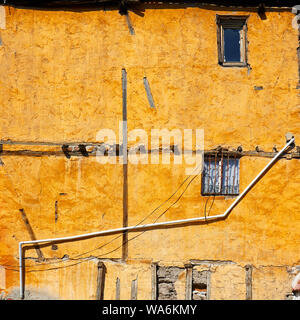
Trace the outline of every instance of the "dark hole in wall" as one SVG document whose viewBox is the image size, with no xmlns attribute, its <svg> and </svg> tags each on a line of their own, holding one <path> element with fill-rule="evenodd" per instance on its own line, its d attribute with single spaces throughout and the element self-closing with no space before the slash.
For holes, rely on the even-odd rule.
<svg viewBox="0 0 300 320">
<path fill-rule="evenodd" d="M 199 271 L 193 270 L 192 290 L 192 300 L 207 300 L 207 291 L 208 275 L 208 271 Z"/>
</svg>

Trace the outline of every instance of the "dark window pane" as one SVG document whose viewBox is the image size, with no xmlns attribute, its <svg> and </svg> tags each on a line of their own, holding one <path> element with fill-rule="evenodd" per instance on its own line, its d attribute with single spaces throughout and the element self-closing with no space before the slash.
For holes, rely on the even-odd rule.
<svg viewBox="0 0 300 320">
<path fill-rule="evenodd" d="M 240 62 L 240 29 L 234 29 L 224 28 L 224 60 L 227 62 Z"/>
</svg>

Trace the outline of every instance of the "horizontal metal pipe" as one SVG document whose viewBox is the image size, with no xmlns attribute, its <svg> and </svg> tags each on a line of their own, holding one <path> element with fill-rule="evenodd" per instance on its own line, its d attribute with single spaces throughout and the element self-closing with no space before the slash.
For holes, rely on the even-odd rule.
<svg viewBox="0 0 300 320">
<path fill-rule="evenodd" d="M 96 236 L 105 235 L 113 233 L 117 233 L 126 231 L 130 231 L 144 229 L 162 226 L 174 225 L 178 224 L 195 222 L 211 220 L 215 220 L 225 218 L 232 210 L 242 198 L 262 176 L 274 163 L 281 155 L 295 140 L 294 136 L 281 150 L 260 172 L 251 182 L 245 189 L 235 200 L 223 214 L 212 216 L 189 218 L 190 219 L 175 220 L 163 222 L 133 226 L 119 228 L 94 232 L 75 236 L 71 236 L 58 238 L 53 238 L 37 240 L 25 241 L 19 242 L 19 259 L 20 281 L 20 296 L 22 300 L 24 297 L 23 272 L 23 261 L 22 246 L 25 244 L 31 244 L 51 242 L 55 242 L 73 240 L 86 238 Z"/>
</svg>

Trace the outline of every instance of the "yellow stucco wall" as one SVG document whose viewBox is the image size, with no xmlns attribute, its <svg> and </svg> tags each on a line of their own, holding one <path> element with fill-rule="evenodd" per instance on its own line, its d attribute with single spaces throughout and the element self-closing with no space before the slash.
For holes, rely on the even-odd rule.
<svg viewBox="0 0 300 320">
<path fill-rule="evenodd" d="M 254 150 L 257 145 L 270 153 L 275 144 L 280 149 L 285 143 L 284 133 L 291 132 L 300 140 L 298 92 L 297 31 L 292 29 L 292 12 L 266 12 L 267 19 L 262 21 L 256 12 L 208 10 L 194 7 L 173 9 L 146 8 L 143 17 L 130 13 L 135 35 L 130 35 L 124 16 L 120 16 L 117 10 L 95 10 L 80 12 L 19 9 L 6 6 L 5 28 L 0 30 L 0 99 L 1 115 L 0 136 L 2 140 L 67 142 L 78 141 L 96 141 L 97 131 L 103 128 L 113 129 L 117 136 L 122 115 L 121 69 L 126 67 L 128 79 L 128 130 L 142 128 L 149 133 L 152 128 L 204 129 L 206 151 L 219 146 L 236 148 L 241 144 L 245 150 Z M 138 299 L 151 299 L 151 261 L 181 267 L 192 259 L 230 261 L 234 263 L 214 268 L 211 280 L 211 299 L 245 299 L 245 264 L 253 264 L 253 299 L 282 299 L 290 289 L 291 276 L 286 268 L 299 264 L 299 213 L 300 197 L 299 160 L 281 159 L 263 178 L 224 221 L 148 231 L 129 242 L 128 263 L 107 260 L 105 299 L 114 299 L 116 276 L 121 279 L 121 299 L 130 299 L 130 282 L 138 277 Z M 8 293 L 19 286 L 18 272 L 12 270 L 18 263 L 18 241 L 31 240 L 18 209 L 24 209 L 37 239 L 67 236 L 122 227 L 122 166 L 118 164 L 102 165 L 93 157 L 56 157 L 0 156 L 5 165 L 0 167 L 0 264 L 12 266 L 1 272 L 1 289 Z M 67 254 L 72 260 L 45 265 L 26 259 L 29 271 L 69 266 L 61 269 L 26 273 L 26 288 L 55 299 L 95 299 L 97 271 L 96 261 L 82 262 L 81 258 L 90 257 L 121 259 L 121 236 L 112 235 L 58 244 L 58 250 L 52 250 L 51 245 L 40 248 L 46 258 L 61 258 Z M 129 225 L 135 225 L 170 196 L 185 178 L 185 167 L 171 163 L 167 165 L 128 165 Z M 251 68 L 223 68 L 217 64 L 216 14 L 248 15 L 248 61 Z M 213 200 L 210 215 L 223 213 L 234 200 L 222 197 L 209 198 L 201 196 L 201 176 L 192 183 L 182 197 L 159 221 L 190 218 L 204 215 L 205 204 L 208 198 L 208 209 Z M 259 157 L 243 157 L 240 162 L 240 191 L 245 188 L 270 159 Z M 143 83 L 143 76 L 148 77 L 156 108 L 149 107 Z M 179 298 L 185 298 L 183 274 L 176 285 Z M 167 203 L 144 222 L 152 222 L 167 207 Z M 27 258 L 37 258 L 35 249 L 27 249 Z M 56 148 L 27 146 L 26 149 L 51 150 Z M 4 150 L 21 149 L 25 146 L 3 146 Z M 263 86 L 263 90 L 254 90 L 254 86 Z M 138 234 L 129 233 L 129 239 Z M 55 209 L 58 217 L 55 223 Z"/>
</svg>

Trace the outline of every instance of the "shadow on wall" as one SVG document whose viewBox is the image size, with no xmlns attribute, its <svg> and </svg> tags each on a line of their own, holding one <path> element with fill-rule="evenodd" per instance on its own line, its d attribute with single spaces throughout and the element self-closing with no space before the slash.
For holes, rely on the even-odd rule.
<svg viewBox="0 0 300 320">
<path fill-rule="evenodd" d="M 4 300 L 59 300 L 59 297 L 52 296 L 47 293 L 46 291 L 33 289 L 32 290 L 30 289 L 25 290 L 24 299 L 20 299 L 20 291 L 19 287 L 14 287 L 5 297 L 4 295 L 0 296 L 0 301 L 1 299 Z"/>
<path fill-rule="evenodd" d="M 265 2 L 265 6 L 262 6 L 260 1 L 253 1 L 245 2 L 243 7 L 240 5 L 240 1 L 232 1 L 231 3 L 227 3 L 228 7 L 224 6 L 224 0 L 205 1 L 207 3 L 202 3 L 197 1 L 179 2 L 175 3 L 171 1 L 162 0 L 164 1 L 141 2 L 133 0 L 123 3 L 117 0 L 103 0 L 99 2 L 85 0 L 73 2 L 60 0 L 61 1 L 23 0 L 10 0 L 8 5 L 17 8 L 26 8 L 50 11 L 67 11 L 80 12 L 102 10 L 118 10 L 121 15 L 126 14 L 127 10 L 131 11 L 139 16 L 143 17 L 146 9 L 181 9 L 194 7 L 216 11 L 238 11 L 257 12 L 262 19 L 265 20 L 265 12 L 272 12 L 291 11 L 291 7 L 295 4 L 291 0 L 289 4 L 285 3 L 282 7 L 277 1 L 275 7 L 271 0 L 270 3 Z M 0 5 L 4 5 L 4 0 L 0 1 Z"/>
</svg>

